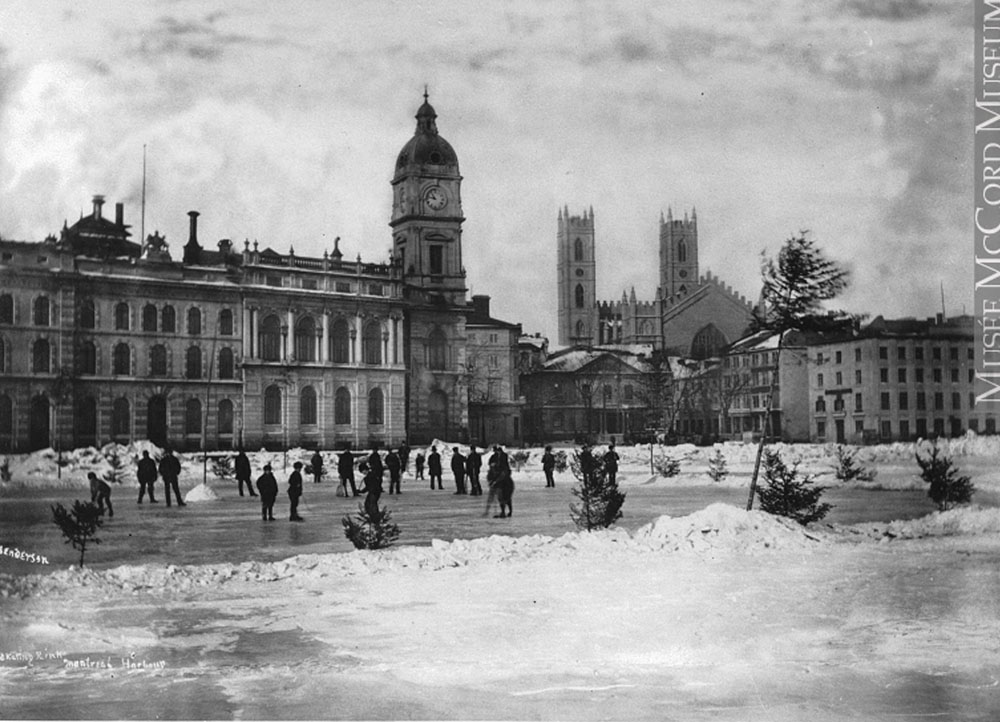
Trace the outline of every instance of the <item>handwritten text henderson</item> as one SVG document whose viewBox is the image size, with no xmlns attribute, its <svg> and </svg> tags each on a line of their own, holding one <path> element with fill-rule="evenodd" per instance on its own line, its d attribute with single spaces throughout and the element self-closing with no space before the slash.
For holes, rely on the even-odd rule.
<svg viewBox="0 0 1000 722">
<path fill-rule="evenodd" d="M 974 154 L 975 178 L 975 288 L 974 307 L 981 332 L 976 355 L 976 376 L 983 391 L 976 396 L 976 403 L 1000 403 L 1000 0 L 984 0 L 977 4 L 976 53 L 981 62 L 981 72 L 976 74 Z"/>
</svg>

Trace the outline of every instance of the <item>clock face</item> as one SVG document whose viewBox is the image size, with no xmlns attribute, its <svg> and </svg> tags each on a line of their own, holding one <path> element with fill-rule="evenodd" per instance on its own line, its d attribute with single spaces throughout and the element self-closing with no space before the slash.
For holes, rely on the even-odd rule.
<svg viewBox="0 0 1000 722">
<path fill-rule="evenodd" d="M 433 210 L 440 210 L 446 206 L 448 201 L 446 194 L 439 186 L 433 186 L 425 192 L 424 199 L 428 207 Z"/>
</svg>

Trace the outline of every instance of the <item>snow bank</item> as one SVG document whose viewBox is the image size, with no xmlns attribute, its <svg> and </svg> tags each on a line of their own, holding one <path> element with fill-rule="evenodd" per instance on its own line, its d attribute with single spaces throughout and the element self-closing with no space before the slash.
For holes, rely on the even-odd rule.
<svg viewBox="0 0 1000 722">
<path fill-rule="evenodd" d="M 184 500 L 187 503 L 194 503 L 211 501 L 215 501 L 219 499 L 218 494 L 210 488 L 208 484 L 198 484 L 185 495 Z"/>
</svg>

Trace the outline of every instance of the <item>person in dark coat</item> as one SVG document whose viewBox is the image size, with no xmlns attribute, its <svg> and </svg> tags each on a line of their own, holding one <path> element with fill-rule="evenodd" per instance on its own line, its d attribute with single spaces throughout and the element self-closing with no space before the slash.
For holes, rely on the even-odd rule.
<svg viewBox="0 0 1000 722">
<path fill-rule="evenodd" d="M 460 452 L 457 446 L 452 449 L 451 468 L 455 479 L 456 489 L 455 495 L 466 495 L 465 476 L 465 458 Z"/>
<path fill-rule="evenodd" d="M 323 472 L 324 464 L 322 456 L 317 449 L 312 456 L 310 462 L 312 472 L 314 476 L 314 483 L 321 483 L 321 479 Z"/>
<path fill-rule="evenodd" d="M 91 503 L 97 503 L 101 513 L 103 513 L 106 505 L 109 518 L 114 516 L 113 508 L 111 502 L 111 489 L 108 483 L 98 478 L 95 472 L 89 472 L 88 477 L 91 493 Z"/>
<path fill-rule="evenodd" d="M 154 486 L 158 475 L 156 463 L 149 455 L 148 449 L 142 452 L 142 457 L 138 462 L 137 477 L 140 487 L 138 499 L 138 503 L 142 505 L 144 496 L 148 492 L 149 499 L 150 503 L 158 503 L 154 495 Z"/>
<path fill-rule="evenodd" d="M 603 458 L 604 462 L 604 468 L 606 472 L 609 483 L 615 483 L 618 469 L 618 464 L 620 457 L 615 449 L 615 444 L 612 440 L 609 444 L 608 449 Z"/>
<path fill-rule="evenodd" d="M 436 451 L 436 446 L 432 446 L 429 454 L 427 458 L 428 471 L 430 482 L 430 487 L 433 491 L 436 478 L 439 490 L 443 489 L 442 480 L 442 470 L 440 454 Z"/>
<path fill-rule="evenodd" d="M 405 440 L 400 446 L 397 452 L 401 466 L 401 474 L 405 474 L 407 470 L 410 450 Z"/>
<path fill-rule="evenodd" d="M 350 449 L 346 449 L 338 456 L 338 474 L 344 490 L 344 497 L 348 496 L 347 488 L 349 482 L 352 496 L 360 495 L 355 485 L 354 456 Z"/>
<path fill-rule="evenodd" d="M 384 475 L 385 469 L 383 460 L 377 449 L 373 449 L 367 459 L 369 468 L 373 473 L 377 473 L 380 477 Z"/>
<path fill-rule="evenodd" d="M 478 452 L 476 446 L 473 445 L 470 450 L 465 462 L 466 472 L 470 485 L 470 495 L 479 496 L 483 493 L 480 481 L 480 475 L 482 463 L 482 457 Z"/>
<path fill-rule="evenodd" d="M 235 469 L 235 476 L 237 480 L 240 497 L 244 496 L 243 486 L 245 484 L 251 497 L 257 496 L 253 488 L 251 477 L 252 473 L 250 461 L 242 448 L 235 457 L 234 465 Z"/>
<path fill-rule="evenodd" d="M 293 472 L 289 475 L 287 492 L 290 500 L 290 521 L 303 521 L 303 518 L 297 513 L 298 504 L 303 492 L 303 479 L 300 471 L 303 465 L 301 462 L 296 461 L 293 465 Z"/>
<path fill-rule="evenodd" d="M 277 495 L 278 489 L 276 480 L 272 473 L 272 468 L 270 464 L 265 464 L 262 475 L 257 480 L 257 487 L 260 497 L 262 509 L 262 519 L 265 521 L 274 521 L 273 510 Z"/>
<path fill-rule="evenodd" d="M 424 473 L 425 459 L 424 454 L 418 451 L 415 457 L 415 478 L 419 480 L 424 479 Z"/>
<path fill-rule="evenodd" d="M 385 465 L 389 473 L 389 495 L 401 493 L 400 483 L 402 467 L 402 463 L 398 453 L 390 450 L 387 455 L 385 461 Z"/>
<path fill-rule="evenodd" d="M 371 519 L 376 519 L 380 516 L 378 504 L 382 491 L 382 474 L 373 469 L 368 465 L 364 463 L 363 468 L 366 472 L 364 479 L 365 489 L 367 493 L 364 503 L 364 509 Z"/>
<path fill-rule="evenodd" d="M 591 481 L 596 469 L 597 463 L 593 456 L 590 445 L 584 443 L 579 454 L 579 462 L 580 470 L 585 482 Z"/>
<path fill-rule="evenodd" d="M 490 458 L 487 479 L 490 487 L 488 499 L 484 516 L 488 515 L 492 501 L 496 498 L 499 502 L 500 512 L 494 518 L 512 517 L 512 497 L 514 486 L 508 456 L 498 444 L 494 448 Z"/>
<path fill-rule="evenodd" d="M 553 474 L 555 466 L 555 459 L 551 445 L 546 445 L 542 458 L 542 466 L 546 481 L 546 488 L 554 488 L 554 478 Z"/>
<path fill-rule="evenodd" d="M 178 484 L 178 480 L 181 470 L 181 466 L 179 460 L 173 455 L 172 450 L 168 448 L 165 451 L 159 465 L 159 473 L 164 482 L 165 489 L 166 505 L 171 507 L 171 489 L 172 489 L 178 505 L 180 507 L 186 506 L 180 495 Z"/>
</svg>

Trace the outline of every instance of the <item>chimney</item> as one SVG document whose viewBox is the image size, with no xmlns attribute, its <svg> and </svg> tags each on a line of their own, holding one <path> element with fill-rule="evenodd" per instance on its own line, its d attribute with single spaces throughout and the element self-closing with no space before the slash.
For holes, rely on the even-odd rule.
<svg viewBox="0 0 1000 722">
<path fill-rule="evenodd" d="M 473 310 L 476 315 L 486 317 L 490 316 L 490 295 L 473 295 L 472 300 Z"/>
<path fill-rule="evenodd" d="M 218 248 L 221 253 L 225 255 L 231 254 L 232 250 L 232 241 L 229 239 L 222 239 L 218 241 Z"/>
<path fill-rule="evenodd" d="M 124 226 L 124 204 L 121 202 L 117 202 L 115 208 L 116 206 L 116 225 L 120 226 Z"/>
<path fill-rule="evenodd" d="M 189 239 L 184 248 L 183 262 L 186 264 L 198 264 L 200 261 L 200 254 L 201 248 L 197 240 L 197 218 L 199 214 L 197 211 L 189 211 L 190 223 L 190 228 Z"/>
<path fill-rule="evenodd" d="M 188 214 L 190 219 L 189 232 L 189 239 L 188 244 L 195 246 L 198 246 L 197 235 L 197 219 L 200 213 L 196 211 L 189 211 Z"/>
<path fill-rule="evenodd" d="M 93 217 L 96 219 L 100 219 L 102 206 L 105 200 L 103 195 L 93 195 Z"/>
</svg>

